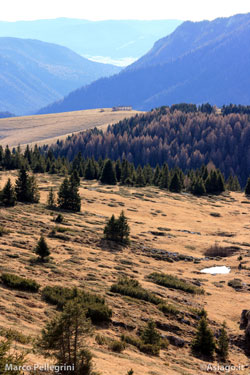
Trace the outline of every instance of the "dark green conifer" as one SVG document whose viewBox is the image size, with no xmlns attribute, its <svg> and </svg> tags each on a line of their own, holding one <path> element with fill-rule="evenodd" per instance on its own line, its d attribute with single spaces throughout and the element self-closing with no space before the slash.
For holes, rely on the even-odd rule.
<svg viewBox="0 0 250 375">
<path fill-rule="evenodd" d="M 105 163 L 103 168 L 102 173 L 100 180 L 103 184 L 116 185 L 117 182 L 114 168 L 113 163 L 109 158 Z"/>
<path fill-rule="evenodd" d="M 220 331 L 220 335 L 218 341 L 218 346 L 217 350 L 220 357 L 224 362 L 226 361 L 228 357 L 229 345 L 229 341 L 228 336 L 226 330 L 226 323 L 224 322 Z"/>
<path fill-rule="evenodd" d="M 139 165 L 136 171 L 135 185 L 139 187 L 143 187 L 147 184 L 146 183 L 143 171 L 140 165 Z"/>
<path fill-rule="evenodd" d="M 39 240 L 35 249 L 35 252 L 39 257 L 43 262 L 47 256 L 48 257 L 50 255 L 50 251 L 45 239 L 42 235 Z"/>
<path fill-rule="evenodd" d="M 160 188 L 168 190 L 170 185 L 170 175 L 168 165 L 165 163 L 162 168 L 161 175 L 159 180 L 159 184 Z"/>
<path fill-rule="evenodd" d="M 48 196 L 47 204 L 49 208 L 54 208 L 56 206 L 55 199 L 55 195 L 52 187 L 51 186 Z"/>
<path fill-rule="evenodd" d="M 245 189 L 245 195 L 249 196 L 250 194 L 250 176 L 247 181 L 247 183 Z"/>
<path fill-rule="evenodd" d="M 171 180 L 170 184 L 169 189 L 171 192 L 180 193 L 182 189 L 182 184 L 180 176 L 178 172 L 179 171 L 175 171 Z"/>
<path fill-rule="evenodd" d="M 39 193 L 36 182 L 34 176 L 29 176 L 26 169 L 23 166 L 19 172 L 18 178 L 16 181 L 15 191 L 16 193 L 17 201 L 24 202 L 34 203 L 38 203 L 39 201 Z"/>
<path fill-rule="evenodd" d="M 208 326 L 208 323 L 206 317 L 202 317 L 200 320 L 199 324 L 197 329 L 196 336 L 192 343 L 192 349 L 193 351 L 207 356 L 212 357 L 214 353 L 215 347 L 214 337 L 212 332 Z"/>
<path fill-rule="evenodd" d="M 122 211 L 118 219 L 117 220 L 113 214 L 112 216 L 106 225 L 104 229 L 104 235 L 106 239 L 110 240 L 124 244 L 129 244 L 130 241 L 129 238 L 130 229 L 126 218 L 123 211 Z"/>
<path fill-rule="evenodd" d="M 193 182 L 191 186 L 191 193 L 195 195 L 200 196 L 206 193 L 206 191 L 203 179 L 201 177 L 197 177 Z"/>
<path fill-rule="evenodd" d="M 11 183 L 11 181 L 9 178 L 3 189 L 1 192 L 1 203 L 5 206 L 14 206 L 16 203 L 16 195 L 15 190 Z"/>
</svg>

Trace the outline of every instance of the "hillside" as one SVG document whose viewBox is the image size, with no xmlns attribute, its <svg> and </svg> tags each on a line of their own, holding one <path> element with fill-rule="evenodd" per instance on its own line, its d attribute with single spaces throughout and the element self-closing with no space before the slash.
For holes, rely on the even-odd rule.
<svg viewBox="0 0 250 375">
<path fill-rule="evenodd" d="M 95 59 L 97 61 L 103 61 L 121 64 L 127 64 L 145 54 L 152 46 L 156 40 L 171 33 L 182 22 L 175 20 L 141 21 L 137 20 L 125 20 L 91 21 L 78 19 L 58 18 L 59 19 L 29 21 L 7 22 L 0 21 L 0 36 L 5 36 L 38 39 L 46 42 L 55 43 L 69 48 L 83 56 Z"/>
<path fill-rule="evenodd" d="M 100 110 L 89 110 L 63 113 L 57 114 L 38 116 L 27 116 L 21 117 L 0 119 L 0 142 L 2 146 L 14 146 L 33 143 L 40 144 L 55 143 L 59 139 L 64 139 L 74 133 L 88 129 L 99 127 L 104 128 L 119 121 L 133 116 L 139 112 L 135 111 L 119 111 L 115 112 L 108 108 Z"/>
<path fill-rule="evenodd" d="M 245 367 L 239 371 L 242 375 L 247 375 L 249 359 L 244 352 L 243 331 L 238 328 L 242 310 L 249 308 L 249 205 L 242 193 L 228 193 L 215 197 L 196 198 L 187 194 L 173 194 L 156 188 L 148 187 L 142 189 L 100 185 L 95 182 L 81 180 L 80 191 L 82 199 L 82 210 L 79 214 L 62 211 L 65 221 L 61 225 L 54 222 L 59 209 L 49 210 L 46 205 L 48 192 L 51 186 L 57 191 L 63 177 L 36 174 L 42 201 L 38 204 L 19 204 L 13 208 L 1 208 L 0 224 L 6 229 L 1 238 L 1 259 L 0 274 L 7 272 L 34 280 L 41 285 L 40 291 L 34 293 L 12 289 L 0 283 L 0 336 L 7 336 L 10 328 L 19 350 L 32 349 L 32 341 L 56 312 L 56 307 L 44 300 L 41 293 L 45 286 L 60 286 L 75 287 L 104 297 L 112 312 L 111 323 L 95 325 L 93 335 L 87 339 L 87 345 L 94 356 L 94 370 L 103 375 L 125 375 L 132 368 L 135 375 L 153 375 L 207 374 L 207 366 L 221 363 L 216 354 L 213 360 L 192 355 L 190 345 L 198 326 L 200 309 L 204 307 L 208 314 L 208 323 L 217 338 L 222 324 L 226 320 L 228 334 L 230 339 L 228 363 L 236 366 L 240 364 Z M 144 328 L 149 318 L 154 320 L 162 337 L 169 337 L 170 347 L 161 350 L 159 356 L 147 355 L 129 343 L 121 353 L 113 351 L 108 343 L 120 339 L 122 334 L 139 339 L 139 331 Z M 124 276 L 138 280 L 143 288 L 174 307 L 175 313 L 161 312 L 156 304 L 110 291 L 111 285 Z M 102 241 L 104 225 L 112 214 L 119 215 L 123 208 L 131 229 L 131 246 L 123 247 Z M 206 294 L 192 294 L 179 289 L 157 285 L 147 277 L 153 272 L 164 273 L 176 276 L 185 284 L 204 289 Z M 42 232 L 51 249 L 51 261 L 43 263 L 34 262 L 34 249 Z M 233 246 L 236 251 L 233 255 L 223 258 L 206 258 L 204 252 L 216 242 L 222 247 Z M 208 275 L 200 272 L 204 267 L 219 266 L 228 266 L 232 269 L 229 274 Z M 29 352 L 25 364 L 44 363 L 49 361 L 34 352 Z M 0 172 L 1 189 L 9 176 L 14 182 L 17 172 Z M 235 279 L 242 287 L 235 289 L 227 283 Z M 242 258 L 242 268 L 239 270 L 239 254 Z"/>
<path fill-rule="evenodd" d="M 0 38 L 0 112 L 4 112 L 8 111 L 19 115 L 33 113 L 42 106 L 46 105 L 52 101 L 58 100 L 70 92 L 78 87 L 89 83 L 101 77 L 111 75 L 118 72 L 119 68 L 111 65 L 101 64 L 90 61 L 84 58 L 67 48 L 56 45 L 35 40 L 12 38 Z"/>
<path fill-rule="evenodd" d="M 65 97 L 63 101 L 51 105 L 39 111 L 39 113 L 47 113 L 56 112 L 115 105 L 133 105 L 135 109 L 146 110 L 163 105 L 169 105 L 181 102 L 195 103 L 199 104 L 207 102 L 221 106 L 225 104 L 234 103 L 248 104 L 250 100 L 248 87 L 250 83 L 248 72 L 250 61 L 250 52 L 248 42 L 250 35 L 250 13 L 242 17 L 234 16 L 223 22 L 216 21 L 206 22 L 206 31 L 203 22 L 193 23 L 187 22 L 178 27 L 175 32 L 168 37 L 169 44 L 164 42 L 159 51 L 157 47 L 136 64 L 126 69 L 119 74 L 109 78 L 99 80 L 88 86 L 83 87 Z M 228 31 L 228 27 L 231 23 L 235 26 Z M 219 23 L 219 31 L 215 33 L 217 23 Z M 195 40 L 201 38 L 201 45 Z M 208 40 L 204 37 L 209 34 Z M 182 43 L 187 39 L 186 45 Z"/>
<path fill-rule="evenodd" d="M 80 133 L 69 138 L 60 144 L 51 146 L 56 156 L 69 156 L 71 161 L 80 151 L 85 158 L 93 156 L 97 161 L 99 157 L 105 158 L 106 156 L 114 160 L 126 158 L 137 166 L 149 164 L 154 168 L 157 164 L 162 165 L 166 162 L 171 168 L 178 166 L 184 171 L 198 168 L 211 162 L 222 171 L 227 179 L 230 174 L 237 175 L 243 187 L 250 173 L 249 143 L 250 135 L 250 123 L 248 115 L 242 114 L 217 115 L 213 113 L 209 114 L 199 111 L 192 113 L 188 113 L 163 107 L 152 111 L 126 119 L 108 128 L 106 132 L 99 132 L 91 131 Z"/>
</svg>

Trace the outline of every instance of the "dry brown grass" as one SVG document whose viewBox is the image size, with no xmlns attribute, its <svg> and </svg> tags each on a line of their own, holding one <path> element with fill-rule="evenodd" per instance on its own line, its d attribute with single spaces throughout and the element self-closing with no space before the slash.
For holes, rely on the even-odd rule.
<svg viewBox="0 0 250 375">
<path fill-rule="evenodd" d="M 250 275 L 247 269 L 238 270 L 238 254 L 219 260 L 204 260 L 204 250 L 214 245 L 215 233 L 229 232 L 233 228 L 236 235 L 232 238 L 217 236 L 218 246 L 240 246 L 245 267 L 250 267 L 249 220 L 249 208 L 242 203 L 243 197 L 242 193 L 233 193 L 213 198 L 173 194 L 151 187 L 137 189 L 115 186 L 102 186 L 95 182 L 81 181 L 82 212 L 73 214 L 64 211 L 65 223 L 59 225 L 68 229 L 64 234 L 66 239 L 47 237 L 55 225 L 54 219 L 59 212 L 46 209 L 47 195 L 50 187 L 58 188 L 63 178 L 57 176 L 37 175 L 42 201 L 36 205 L 24 205 L 18 204 L 15 208 L 1 209 L 0 222 L 10 233 L 0 237 L 1 259 L 0 272 L 9 272 L 35 280 L 43 287 L 47 285 L 77 286 L 98 294 L 105 295 L 108 305 L 113 308 L 114 326 L 99 328 L 95 332 L 117 341 L 122 333 L 135 335 L 138 328 L 143 328 L 146 319 L 153 318 L 161 328 L 161 334 L 178 336 L 190 343 L 198 322 L 191 316 L 195 310 L 204 306 L 208 313 L 211 326 L 215 333 L 225 319 L 231 337 L 237 337 L 242 333 L 239 329 L 239 320 L 241 311 L 249 307 L 249 290 L 243 288 L 240 292 L 227 285 L 229 281 L 240 277 L 246 284 L 250 284 Z M 148 375 L 207 374 L 199 368 L 204 362 L 193 357 L 188 346 L 178 349 L 171 345 L 168 350 L 162 350 L 159 358 L 147 356 L 130 345 L 121 353 L 115 353 L 108 349 L 97 344 L 93 337 L 89 339 L 89 346 L 94 355 L 95 368 L 103 375 L 124 375 L 132 368 L 136 375 Z M 42 327 L 55 312 L 55 308 L 45 303 L 39 293 L 31 295 L 25 292 L 19 292 L 0 286 L 0 327 L 16 329 L 27 336 L 36 336 Z M 166 316 L 153 304 L 117 294 L 110 293 L 110 286 L 122 275 L 137 279 L 143 287 L 181 310 L 184 315 L 184 322 L 181 316 Z M 113 214 L 118 215 L 123 208 L 129 220 L 132 242 L 131 247 L 121 248 L 100 242 L 106 221 Z M 152 272 L 162 272 L 175 275 L 182 279 L 200 286 L 205 289 L 205 295 L 189 295 L 181 291 L 162 287 L 149 281 L 147 277 Z M 32 264 L 30 260 L 35 256 L 33 250 L 42 232 L 47 239 L 53 260 L 50 264 Z M 184 255 L 184 259 L 171 263 L 153 258 L 146 249 L 156 249 Z M 227 275 L 201 275 L 200 270 L 215 264 L 231 266 L 231 273 Z M 247 364 L 247 358 L 242 350 L 233 345 L 230 349 L 230 360 L 235 364 Z M 6 173 L 0 172 L 0 186 L 2 187 L 9 176 L 14 180 L 16 172 Z M 47 361 L 32 354 L 29 357 L 30 363 Z M 194 262 L 185 261 L 185 254 L 201 259 Z M 221 217 L 210 216 L 214 204 Z M 156 235 L 160 228 L 161 232 L 165 229 L 165 235 Z M 248 375 L 249 369 L 240 373 Z M 121 325 L 128 327 L 128 333 Z M 162 329 L 165 323 L 167 330 Z"/>
<path fill-rule="evenodd" d="M 13 146 L 36 143 L 40 145 L 47 143 L 52 144 L 58 139 L 62 140 L 73 133 L 96 127 L 106 128 L 108 124 L 113 124 L 140 112 L 137 111 L 120 111 L 114 112 L 109 108 L 102 109 L 104 110 L 98 109 L 77 111 L 54 114 L 19 117 L 14 118 L 0 119 L 0 137 L 2 146 Z"/>
</svg>

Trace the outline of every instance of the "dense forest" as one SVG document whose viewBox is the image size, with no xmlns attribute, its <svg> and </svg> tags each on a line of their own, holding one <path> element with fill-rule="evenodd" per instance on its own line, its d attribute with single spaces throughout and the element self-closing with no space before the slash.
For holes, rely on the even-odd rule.
<svg viewBox="0 0 250 375">
<path fill-rule="evenodd" d="M 198 108 L 193 105 L 182 104 L 177 106 L 159 108 L 147 113 L 124 120 L 115 125 L 108 127 L 107 132 L 95 129 L 73 135 L 51 147 L 50 150 L 56 158 L 64 157 L 72 161 L 79 151 L 84 158 L 94 158 L 95 160 L 109 158 L 113 160 L 126 159 L 137 167 L 139 165 L 143 166 L 148 164 L 155 169 L 157 164 L 162 165 L 166 162 L 170 168 L 179 167 L 185 172 L 191 169 L 196 169 L 211 163 L 223 173 L 226 179 L 231 175 L 237 176 L 242 187 L 244 186 L 249 175 L 250 169 L 250 118 L 247 112 L 247 107 L 243 107 L 246 113 L 235 113 L 223 114 L 238 108 L 240 112 L 240 106 L 227 106 L 222 108 L 222 114 L 215 114 L 210 105 L 204 105 Z M 42 151 L 47 152 L 49 148 L 45 146 Z"/>
</svg>

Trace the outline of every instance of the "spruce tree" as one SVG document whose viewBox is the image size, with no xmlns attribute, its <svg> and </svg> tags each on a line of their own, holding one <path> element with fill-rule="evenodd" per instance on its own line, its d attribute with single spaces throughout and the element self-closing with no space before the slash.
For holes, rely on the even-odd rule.
<svg viewBox="0 0 250 375">
<path fill-rule="evenodd" d="M 118 219 L 117 220 L 113 214 L 112 216 L 106 225 L 104 229 L 104 235 L 106 239 L 110 240 L 124 244 L 129 244 L 130 241 L 129 238 L 130 229 L 126 218 L 123 211 L 122 211 Z"/>
<path fill-rule="evenodd" d="M 191 186 L 191 193 L 195 195 L 200 196 L 206 193 L 206 191 L 203 179 L 201 177 L 197 177 L 193 182 Z"/>
<path fill-rule="evenodd" d="M 48 257 L 50 255 L 50 251 L 48 246 L 46 242 L 44 237 L 42 235 L 39 240 L 35 249 L 35 252 L 39 257 L 41 261 L 44 261 L 46 257 Z"/>
<path fill-rule="evenodd" d="M 158 186 L 159 186 L 160 178 L 160 172 L 161 174 L 159 164 L 157 164 L 155 169 L 154 172 L 153 179 L 152 181 L 153 185 Z"/>
<path fill-rule="evenodd" d="M 160 335 L 157 331 L 155 322 L 153 320 L 149 320 L 149 321 L 147 324 L 147 325 L 141 335 L 141 338 L 144 344 L 156 345 L 159 346 L 160 344 Z"/>
<path fill-rule="evenodd" d="M 78 190 L 78 186 L 74 178 L 71 178 L 69 182 L 67 176 L 63 181 L 59 189 L 58 196 L 58 204 L 61 209 L 64 209 L 69 210 L 75 212 L 79 212 L 81 209 L 81 199 Z"/>
<path fill-rule="evenodd" d="M 171 180 L 169 187 L 169 189 L 171 192 L 180 193 L 182 189 L 182 184 L 180 176 L 178 172 L 179 171 L 175 171 Z"/>
<path fill-rule="evenodd" d="M 170 180 L 170 176 L 169 169 L 167 164 L 164 164 L 162 168 L 161 175 L 159 179 L 159 184 L 160 188 L 169 190 Z"/>
<path fill-rule="evenodd" d="M 247 183 L 245 189 L 245 194 L 246 196 L 250 196 L 250 176 L 247 181 Z"/>
<path fill-rule="evenodd" d="M 153 171 L 150 165 L 148 164 L 146 165 L 145 165 L 143 169 L 143 173 L 145 180 L 146 185 L 150 185 L 152 184 L 153 176 Z"/>
<path fill-rule="evenodd" d="M 114 167 L 112 162 L 109 158 L 105 163 L 103 168 L 102 173 L 100 180 L 103 184 L 116 185 L 117 182 Z"/>
<path fill-rule="evenodd" d="M 220 331 L 220 335 L 218 341 L 218 346 L 217 350 L 220 357 L 224 362 L 227 360 L 228 356 L 229 341 L 228 336 L 226 330 L 226 323 L 224 322 Z"/>
<path fill-rule="evenodd" d="M 80 179 L 78 171 L 75 169 L 73 169 L 73 170 L 70 177 L 70 183 L 78 187 L 80 186 Z"/>
<path fill-rule="evenodd" d="M 54 208 L 56 206 L 55 199 L 55 195 L 52 187 L 51 186 L 48 196 L 47 204 L 49 208 Z"/>
<path fill-rule="evenodd" d="M 18 201 L 22 202 L 37 203 L 39 202 L 39 192 L 37 186 L 36 181 L 34 176 L 29 176 L 26 169 L 23 166 L 19 172 L 18 179 L 16 180 L 16 184 L 15 189 L 17 200 Z"/>
<path fill-rule="evenodd" d="M 93 164 L 93 161 L 90 159 L 88 159 L 85 171 L 85 179 L 90 180 L 96 179 L 95 178 L 95 168 Z"/>
<path fill-rule="evenodd" d="M 206 317 L 202 317 L 200 320 L 199 324 L 197 329 L 196 336 L 192 343 L 192 349 L 193 351 L 207 356 L 212 357 L 214 353 L 215 347 L 214 337 L 212 332 L 208 326 L 208 323 Z"/>
<path fill-rule="evenodd" d="M 115 170 L 117 182 L 120 182 L 121 176 L 121 163 L 119 159 L 116 161 L 115 168 Z"/>
<path fill-rule="evenodd" d="M 1 192 L 1 203 L 5 206 L 14 206 L 16 203 L 16 195 L 15 190 L 11 183 L 11 181 L 9 178 L 3 189 Z"/>
<path fill-rule="evenodd" d="M 146 184 L 146 183 L 143 171 L 140 165 L 139 165 L 136 171 L 136 177 L 135 182 L 136 186 L 140 187 L 144 187 Z"/>
</svg>

